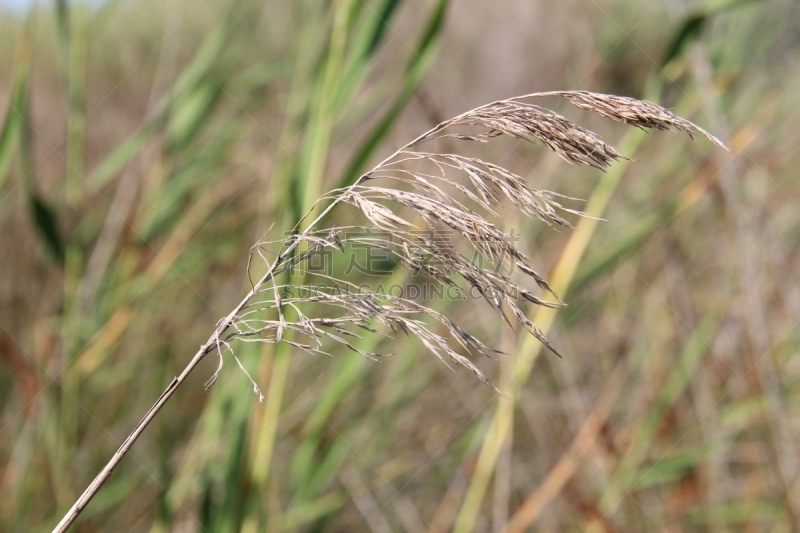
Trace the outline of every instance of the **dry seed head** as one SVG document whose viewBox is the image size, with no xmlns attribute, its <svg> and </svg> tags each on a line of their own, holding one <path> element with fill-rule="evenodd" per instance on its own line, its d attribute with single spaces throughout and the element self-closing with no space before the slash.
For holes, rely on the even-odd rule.
<svg viewBox="0 0 800 533">
<path fill-rule="evenodd" d="M 443 137 L 482 142 L 501 135 L 543 144 L 568 162 L 602 169 L 624 156 L 594 133 L 556 113 L 528 102 L 537 97 L 556 96 L 605 118 L 641 128 L 686 132 L 692 139 L 697 132 L 725 149 L 720 140 L 696 125 L 651 102 L 631 98 L 580 91 L 562 91 L 526 95 L 481 106 L 442 123 L 408 144 L 357 180 L 352 186 L 325 194 L 318 202 L 329 201 L 328 210 L 340 203 L 353 205 L 368 219 L 368 224 L 339 228 L 318 228 L 313 225 L 282 240 L 259 244 L 259 249 L 277 245 L 281 250 L 266 276 L 255 288 L 255 296 L 235 319 L 225 338 L 218 340 L 220 361 L 235 337 L 247 342 L 284 342 L 310 353 L 326 354 L 324 341 L 334 341 L 373 361 L 380 355 L 357 348 L 351 340 L 364 334 L 406 334 L 415 336 L 444 363 L 449 360 L 472 371 L 492 389 L 497 390 L 481 370 L 466 356 L 474 353 L 491 358 L 495 352 L 443 314 L 410 299 L 379 293 L 340 278 L 309 271 L 304 284 L 276 284 L 276 276 L 299 266 L 324 249 L 342 252 L 350 245 L 366 246 L 385 251 L 411 270 L 422 273 L 443 286 L 462 291 L 459 279 L 479 294 L 506 322 L 520 324 L 555 353 L 542 331 L 529 320 L 519 302 L 556 307 L 564 304 L 539 297 L 501 272 L 503 267 L 515 267 L 552 295 L 546 282 L 531 266 L 531 262 L 502 231 L 463 202 L 472 202 L 477 210 L 492 214 L 505 198 L 525 214 L 537 217 L 549 224 L 572 227 L 562 214 L 586 215 L 562 205 L 558 193 L 534 189 L 523 177 L 491 162 L 458 154 L 427 152 L 414 147 Z M 458 235 L 476 253 L 489 262 L 474 261 L 454 248 L 443 246 L 435 236 L 446 230 Z M 475 134 L 453 133 L 455 127 L 479 129 Z M 293 320 L 286 319 L 285 309 L 293 309 Z M 404 183 L 411 191 L 395 188 Z M 286 330 L 293 333 L 292 339 L 286 339 Z"/>
</svg>

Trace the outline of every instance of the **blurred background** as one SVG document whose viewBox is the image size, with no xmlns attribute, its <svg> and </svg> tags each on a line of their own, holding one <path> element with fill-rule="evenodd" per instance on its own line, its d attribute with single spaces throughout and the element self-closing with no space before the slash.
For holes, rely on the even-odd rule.
<svg viewBox="0 0 800 533">
<path fill-rule="evenodd" d="M 218 362 L 209 356 L 154 421 L 81 516 L 73 531 L 169 532 L 400 531 L 800 531 L 800 283 L 800 161 L 796 131 L 800 116 L 800 6 L 792 0 L 564 0 L 559 2 L 495 0 L 182 1 L 126 0 L 59 2 L 0 1 L 0 491 L 0 531 L 50 531 L 210 332 L 248 290 L 248 251 L 274 223 L 273 236 L 291 228 L 318 195 L 345 182 L 443 119 L 490 101 L 536 91 L 582 89 L 646 98 L 668 107 L 721 137 L 732 149 L 728 155 L 702 139 L 611 125 L 554 99 L 541 102 L 594 129 L 634 161 L 617 162 L 607 173 L 569 166 L 541 147 L 497 140 L 485 146 L 449 147 L 512 168 L 539 188 L 589 200 L 583 209 L 608 221 L 574 220 L 579 229 L 557 231 L 507 210 L 501 222 L 570 307 L 560 310 L 526 309 L 564 356 L 559 358 L 479 307 L 442 300 L 431 304 L 505 354 L 479 364 L 507 395 L 497 396 L 469 373 L 444 367 L 413 337 L 365 337 L 363 348 L 395 354 L 378 364 L 341 349 L 328 359 L 281 346 L 239 345 L 236 354 L 267 396 L 260 404 L 247 377 L 230 362 L 210 391 L 203 388 Z"/>
</svg>

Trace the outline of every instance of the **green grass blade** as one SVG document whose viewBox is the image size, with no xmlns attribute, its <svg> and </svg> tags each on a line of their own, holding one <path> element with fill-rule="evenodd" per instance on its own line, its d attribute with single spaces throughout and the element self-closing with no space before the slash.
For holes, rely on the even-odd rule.
<svg viewBox="0 0 800 533">
<path fill-rule="evenodd" d="M 355 154 L 339 182 L 337 187 L 346 187 L 356 180 L 380 144 L 385 138 L 401 113 L 408 103 L 430 67 L 437 52 L 441 33 L 449 0 L 440 0 L 434 9 L 428 21 L 425 29 L 407 65 L 406 74 L 401 90 L 385 114 L 367 135 L 366 139 Z"/>
<path fill-rule="evenodd" d="M 351 96 L 358 88 L 361 82 L 371 70 L 370 63 L 376 55 L 379 46 L 389 28 L 393 17 L 401 4 L 403 0 L 383 0 L 380 6 L 370 6 L 364 11 L 362 2 L 353 12 L 354 19 L 358 12 L 366 11 L 366 21 L 354 28 L 352 41 L 344 69 L 345 73 L 343 79 L 342 88 L 337 98 L 337 111 L 341 111 L 350 100 Z"/>
<path fill-rule="evenodd" d="M 688 47 L 702 36 L 703 31 L 714 16 L 726 11 L 764 0 L 713 0 L 700 5 L 700 7 L 686 17 L 678 28 L 666 49 L 660 63 L 662 69 L 676 59 L 683 56 Z"/>
<path fill-rule="evenodd" d="M 160 131 L 166 118 L 170 115 L 175 105 L 208 77 L 207 72 L 222 53 L 232 28 L 233 9 L 231 9 L 223 20 L 210 31 L 192 60 L 179 75 L 169 94 L 162 98 L 151 118 L 130 135 L 99 163 L 87 178 L 92 187 L 99 188 L 103 186 L 116 176 L 133 157 L 140 151 L 156 132 Z"/>
<path fill-rule="evenodd" d="M 32 189 L 28 194 L 29 205 L 33 221 L 39 235 L 43 241 L 46 248 L 60 266 L 64 263 L 65 256 L 64 240 L 59 233 L 56 220 L 57 218 L 53 208 L 45 202 L 41 196 Z"/>
<path fill-rule="evenodd" d="M 20 137 L 23 133 L 23 128 L 27 127 L 25 123 L 25 117 L 27 113 L 26 105 L 31 57 L 31 31 L 32 17 L 30 17 L 17 43 L 14 62 L 11 100 L 0 133 L 0 191 L 11 168 L 11 162 Z"/>
</svg>

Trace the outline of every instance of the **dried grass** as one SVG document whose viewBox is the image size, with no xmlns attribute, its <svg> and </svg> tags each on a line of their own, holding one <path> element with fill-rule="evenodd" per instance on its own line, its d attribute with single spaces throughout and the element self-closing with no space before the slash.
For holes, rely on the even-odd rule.
<svg viewBox="0 0 800 533">
<path fill-rule="evenodd" d="M 558 202 L 564 197 L 554 192 L 534 189 L 524 178 L 505 168 L 483 160 L 456 154 L 419 151 L 418 146 L 443 138 L 482 142 L 501 135 L 543 144 L 567 162 L 602 169 L 624 156 L 594 133 L 562 116 L 528 101 L 545 96 L 559 96 L 580 109 L 592 111 L 605 118 L 641 128 L 686 132 L 692 139 L 697 132 L 723 148 L 723 143 L 698 126 L 649 101 L 582 91 L 538 93 L 487 104 L 439 124 L 360 177 L 352 186 L 325 194 L 318 202 L 329 202 L 325 212 L 301 232 L 296 232 L 284 240 L 261 243 L 255 248 L 259 253 L 277 245 L 281 250 L 263 278 L 254 287 L 253 298 L 232 318 L 227 336 L 217 345 L 229 350 L 232 339 L 273 343 L 284 342 L 311 353 L 325 353 L 322 342 L 328 338 L 372 360 L 380 354 L 361 351 L 351 342 L 361 331 L 393 334 L 401 331 L 416 336 L 439 360 L 453 362 L 470 370 L 492 389 L 498 390 L 468 356 L 479 355 L 490 357 L 496 352 L 445 316 L 417 302 L 372 291 L 337 278 L 311 273 L 318 285 L 275 285 L 275 276 L 300 265 L 325 248 L 344 252 L 346 245 L 372 246 L 393 255 L 404 265 L 445 286 L 459 290 L 458 277 L 477 293 L 510 325 L 510 316 L 550 349 L 556 351 L 538 327 L 530 321 L 520 307 L 520 301 L 554 307 L 563 305 L 525 256 L 503 232 L 485 217 L 507 200 L 528 216 L 537 217 L 551 226 L 572 227 L 562 214 L 585 215 Z M 321 220 L 336 204 L 348 204 L 358 209 L 369 223 L 347 228 L 317 228 Z M 515 267 L 556 300 L 546 300 L 499 272 Z M 444 230 L 457 234 L 472 249 L 464 252 L 442 245 L 437 236 Z M 430 321 L 447 331 L 449 339 L 435 333 Z M 295 320 L 286 319 L 285 309 L 293 308 Z M 291 341 L 283 336 L 288 329 L 296 333 Z M 270 311 L 274 318 L 263 319 L 264 311 Z M 475 131 L 471 133 L 453 132 L 465 128 Z M 287 294 L 304 294 L 300 297 L 283 297 Z"/>
<path fill-rule="evenodd" d="M 444 122 L 407 144 L 346 188 L 332 191 L 317 201 L 328 205 L 300 232 L 298 227 L 288 238 L 274 243 L 259 243 L 252 251 L 261 255 L 273 244 L 278 247 L 277 257 L 240 303 L 223 319 L 180 374 L 171 383 L 53 531 L 65 532 L 108 478 L 135 441 L 199 363 L 211 352 L 219 354 L 219 367 L 206 385 L 214 384 L 227 354 L 233 357 L 262 399 L 261 392 L 233 351 L 231 341 L 285 343 L 312 353 L 323 353 L 326 338 L 373 360 L 380 354 L 363 351 L 351 341 L 362 332 L 391 335 L 402 331 L 417 338 L 438 358 L 467 368 L 495 391 L 499 391 L 469 357 L 476 355 L 490 357 L 496 352 L 446 316 L 411 299 L 382 294 L 324 274 L 313 274 L 320 284 L 277 284 L 277 276 L 306 262 L 322 249 L 344 250 L 345 245 L 362 244 L 391 252 L 402 264 L 426 274 L 443 286 L 460 287 L 453 276 L 459 276 L 511 325 L 508 314 L 554 352 L 553 347 L 517 304 L 522 300 L 539 305 L 561 306 L 561 300 L 547 301 L 500 273 L 503 267 L 516 267 L 542 290 L 552 294 L 545 280 L 531 267 L 530 261 L 501 231 L 485 218 L 505 198 L 527 215 L 538 217 L 550 225 L 571 226 L 561 213 L 583 215 L 559 204 L 560 194 L 533 189 L 521 176 L 492 163 L 455 154 L 417 151 L 415 147 L 445 137 L 482 142 L 501 135 L 541 143 L 568 162 L 602 169 L 623 156 L 596 134 L 551 111 L 527 102 L 537 97 L 560 96 L 579 108 L 595 112 L 608 119 L 643 128 L 699 133 L 723 148 L 723 144 L 704 130 L 655 104 L 630 98 L 578 91 L 541 93 L 490 103 Z M 348 204 L 360 210 L 369 222 L 356 227 L 358 237 L 334 228 L 319 227 L 328 214 L 339 204 Z M 446 229 L 459 235 L 490 267 L 436 241 L 436 233 Z M 430 235 L 411 231 L 417 226 L 400 212 L 410 212 Z M 430 321 L 443 327 L 450 339 L 437 333 Z M 451 131 L 460 127 L 478 131 L 468 134 Z M 460 202 L 448 189 L 458 191 L 467 199 Z M 436 257 L 444 266 L 433 266 L 427 259 Z M 483 215 L 467 207 L 464 201 L 471 201 Z M 411 191 L 394 188 L 390 184 L 410 186 Z"/>
</svg>

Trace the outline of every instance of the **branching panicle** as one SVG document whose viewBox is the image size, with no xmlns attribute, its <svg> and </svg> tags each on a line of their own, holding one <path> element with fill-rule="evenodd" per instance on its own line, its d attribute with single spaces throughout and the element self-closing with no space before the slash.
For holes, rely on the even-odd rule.
<svg viewBox="0 0 800 533">
<path fill-rule="evenodd" d="M 221 358 L 233 339 L 274 343 L 286 342 L 307 352 L 325 354 L 323 340 L 339 343 L 371 360 L 380 354 L 362 351 L 352 343 L 360 331 L 385 334 L 403 332 L 417 337 L 436 357 L 468 368 L 495 391 L 491 382 L 466 356 L 472 353 L 490 357 L 496 352 L 443 315 L 411 299 L 379 293 L 330 276 L 308 271 L 308 283 L 275 285 L 276 275 L 295 269 L 325 249 L 342 252 L 349 246 L 369 247 L 386 253 L 410 270 L 462 295 L 464 282 L 511 326 L 515 321 L 555 352 L 550 342 L 520 307 L 520 301 L 552 307 L 564 305 L 513 242 L 478 211 L 494 214 L 506 200 L 528 216 L 537 217 L 551 226 L 573 227 L 563 214 L 587 216 L 560 203 L 565 197 L 553 192 L 534 189 L 522 176 L 494 163 L 458 154 L 423 151 L 414 147 L 442 138 L 484 142 L 501 135 L 541 143 L 568 162 L 602 169 L 624 156 L 596 134 L 551 111 L 530 103 L 531 98 L 558 95 L 580 109 L 592 111 L 603 117 L 637 127 L 702 134 L 721 147 L 725 145 L 704 130 L 657 105 L 631 98 L 574 91 L 533 94 L 487 104 L 444 122 L 411 142 L 346 188 L 327 193 L 318 202 L 329 201 L 325 214 L 338 204 L 348 204 L 358 209 L 370 223 L 342 228 L 318 228 L 322 215 L 303 231 L 264 246 L 279 246 L 280 252 L 242 310 L 233 318 L 218 354 Z M 502 272 L 514 268 L 533 279 L 540 289 L 555 297 L 556 302 L 541 298 Z M 468 244 L 472 251 L 472 259 L 437 238 L 446 231 Z M 473 134 L 452 133 L 455 128 L 479 130 Z M 293 332 L 293 341 L 284 338 L 285 331 Z M 437 325 L 450 339 L 436 333 Z M 288 309 L 292 309 L 292 320 L 286 319 Z"/>
</svg>

